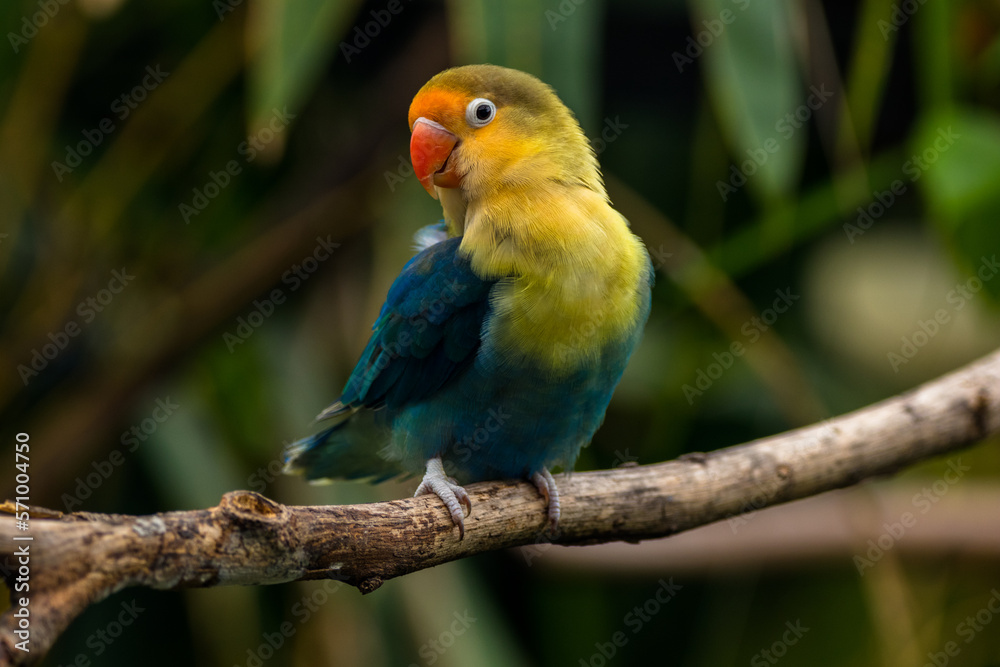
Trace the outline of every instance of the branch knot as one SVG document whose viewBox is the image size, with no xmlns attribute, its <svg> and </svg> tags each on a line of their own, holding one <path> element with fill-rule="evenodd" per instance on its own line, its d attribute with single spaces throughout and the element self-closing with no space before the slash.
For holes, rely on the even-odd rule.
<svg viewBox="0 0 1000 667">
<path fill-rule="evenodd" d="M 229 492 L 222 497 L 219 508 L 226 517 L 242 524 L 268 524 L 285 521 L 288 513 L 284 505 L 275 502 L 255 492 L 241 490 Z"/>
</svg>

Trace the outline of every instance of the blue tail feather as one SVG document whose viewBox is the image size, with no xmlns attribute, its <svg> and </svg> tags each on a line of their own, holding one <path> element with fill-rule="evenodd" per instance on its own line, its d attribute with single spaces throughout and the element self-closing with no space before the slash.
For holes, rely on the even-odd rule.
<svg viewBox="0 0 1000 667">
<path fill-rule="evenodd" d="M 310 481 L 328 479 L 362 479 L 369 478 L 374 482 L 380 482 L 405 473 L 398 463 L 379 456 L 380 447 L 372 445 L 379 440 L 385 440 L 387 431 L 376 423 L 371 412 L 357 414 L 311 436 L 299 440 L 287 446 L 284 452 L 285 472 L 302 474 Z"/>
</svg>

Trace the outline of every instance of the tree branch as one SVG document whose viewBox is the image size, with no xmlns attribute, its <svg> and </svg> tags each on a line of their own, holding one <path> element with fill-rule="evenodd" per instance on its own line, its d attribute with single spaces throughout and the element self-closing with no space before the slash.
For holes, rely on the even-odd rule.
<svg viewBox="0 0 1000 667">
<path fill-rule="evenodd" d="M 33 507 L 28 531 L 19 531 L 14 516 L 0 516 L 1 553 L 7 566 L 2 573 L 11 591 L 13 606 L 0 617 L 0 665 L 27 665 L 41 658 L 68 624 L 89 605 L 128 585 L 166 589 L 228 585 L 257 585 L 330 578 L 346 581 L 368 594 L 388 579 L 478 553 L 539 542 L 569 545 L 664 537 L 740 513 L 844 487 L 974 443 L 1000 431 L 1000 354 L 999 350 L 965 368 L 896 397 L 819 424 L 737 446 L 657 464 L 559 476 L 563 512 L 559 535 L 545 535 L 546 510 L 534 487 L 524 482 L 488 482 L 467 486 L 474 507 L 462 541 L 439 499 L 431 496 L 352 506 L 286 506 L 249 491 L 228 492 L 216 508 L 133 517 L 80 512 L 67 515 Z M 23 629 L 23 597 L 27 597 L 29 635 L 17 633 Z M 30 592 L 17 592 L 14 587 L 27 578 Z M 29 653 L 16 648 L 28 636 Z M 0 511 L 15 512 L 10 500 Z"/>
</svg>

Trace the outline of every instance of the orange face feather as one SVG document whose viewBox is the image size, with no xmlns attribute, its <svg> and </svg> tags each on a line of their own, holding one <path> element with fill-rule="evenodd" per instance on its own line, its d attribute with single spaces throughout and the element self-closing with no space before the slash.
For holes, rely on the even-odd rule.
<svg viewBox="0 0 1000 667">
<path fill-rule="evenodd" d="M 455 170 L 455 163 L 449 159 L 460 138 L 445 127 L 444 122 L 453 127 L 460 127 L 459 122 L 464 115 L 463 111 L 467 96 L 451 91 L 439 89 L 428 89 L 418 94 L 410 105 L 409 120 L 412 133 L 410 145 L 411 159 L 417 178 L 431 196 L 437 198 L 434 185 L 445 188 L 457 188 L 461 183 L 461 178 Z"/>
<path fill-rule="evenodd" d="M 409 111 L 409 126 L 412 128 L 417 118 L 423 117 L 443 125 L 456 126 L 464 122 L 465 109 L 472 96 L 449 89 L 432 87 L 428 84 L 416 94 L 412 102 Z"/>
</svg>

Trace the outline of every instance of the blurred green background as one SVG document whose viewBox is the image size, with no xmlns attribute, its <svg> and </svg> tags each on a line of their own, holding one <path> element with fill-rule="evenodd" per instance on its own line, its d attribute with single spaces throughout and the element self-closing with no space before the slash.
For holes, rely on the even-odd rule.
<svg viewBox="0 0 1000 667">
<path fill-rule="evenodd" d="M 850 411 L 956 368 L 993 349 L 1000 338 L 1000 278 L 1000 4 L 994 0 L 869 0 L 835 3 L 747 0 L 554 0 L 470 1 L 16 0 L 0 5 L 0 318 L 0 431 L 11 473 L 1 480 L 7 498 L 13 490 L 13 434 L 31 434 L 32 503 L 54 508 L 134 514 L 212 506 L 226 490 L 249 488 L 286 503 L 349 503 L 407 496 L 416 482 L 318 487 L 278 475 L 281 445 L 310 432 L 312 416 L 337 396 L 394 276 L 411 253 L 411 235 L 441 213 L 409 172 L 406 112 L 414 92 L 432 75 L 450 65 L 485 61 L 527 70 L 553 85 L 594 140 L 613 201 L 649 246 L 658 277 L 648 331 L 579 470 L 653 462 L 746 441 Z M 768 488 L 747 502 L 748 515 L 667 540 L 592 548 L 534 547 L 473 558 L 389 582 L 369 597 L 331 582 L 167 593 L 130 588 L 89 609 L 60 640 L 46 665 L 587 665 L 1000 665 L 1000 540 L 1000 458 L 996 440 L 945 460 L 931 461 L 890 480 L 754 513 Z"/>
</svg>

